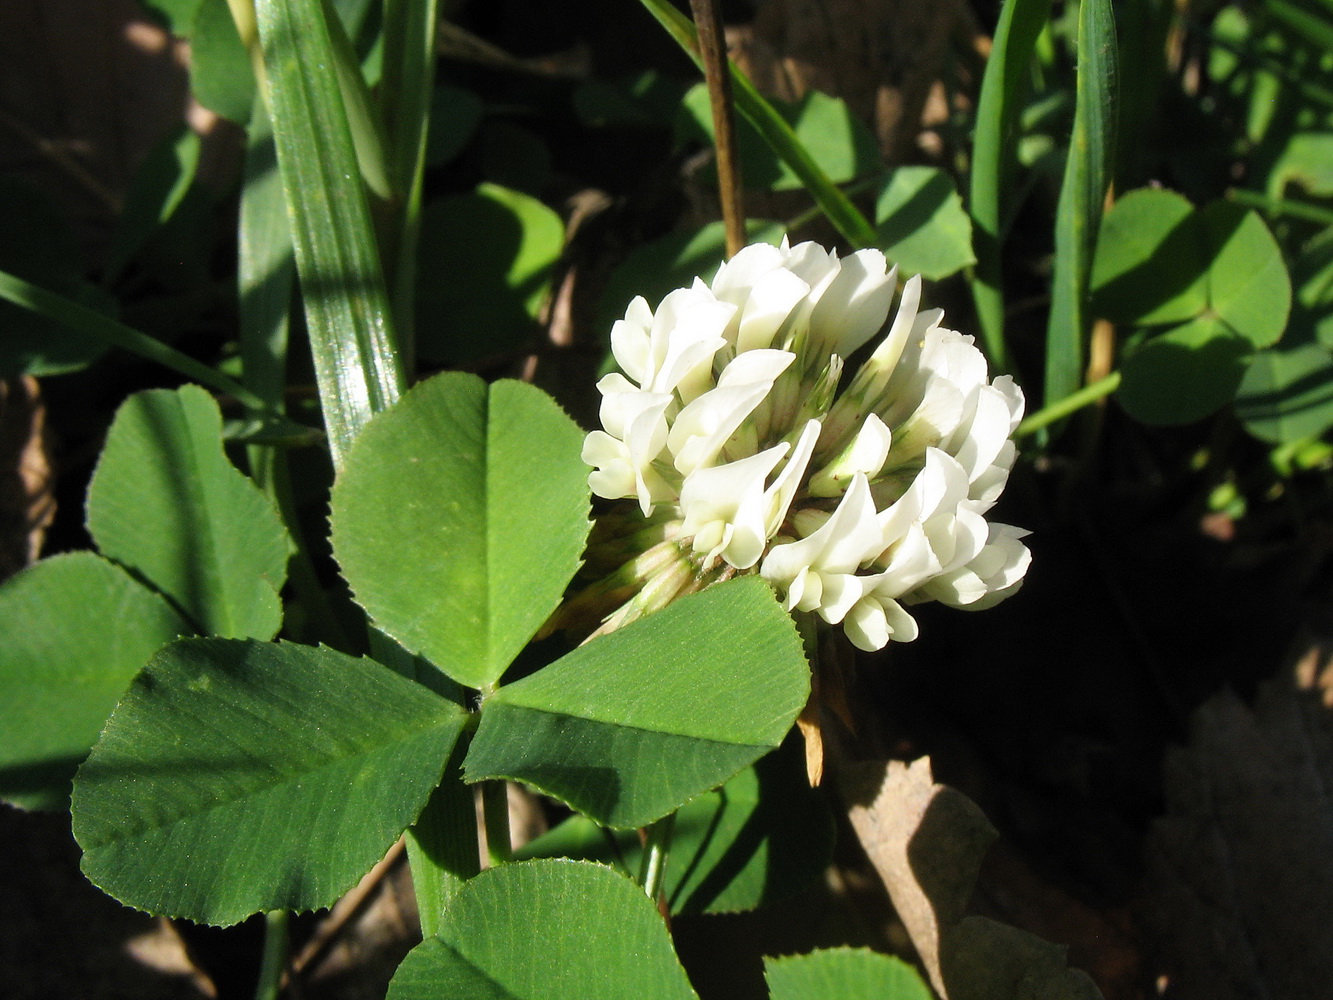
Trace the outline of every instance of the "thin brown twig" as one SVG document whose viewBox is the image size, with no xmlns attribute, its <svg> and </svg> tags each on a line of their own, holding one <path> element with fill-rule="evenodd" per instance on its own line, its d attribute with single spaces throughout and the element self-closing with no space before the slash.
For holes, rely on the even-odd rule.
<svg viewBox="0 0 1333 1000">
<path fill-rule="evenodd" d="M 101 203 L 104 208 L 113 214 L 119 214 L 122 207 L 121 199 L 88 170 L 79 163 L 57 143 L 40 135 L 25 122 L 0 106 L 0 122 L 16 133 L 42 156 L 48 159 Z"/>
<path fill-rule="evenodd" d="M 698 34 L 699 48 L 710 98 L 719 182 L 719 194 L 725 230 L 727 256 L 731 257 L 745 245 L 746 240 L 738 155 L 736 148 L 734 116 L 730 74 L 724 42 L 720 8 L 717 0 L 691 0 L 691 8 Z"/>
<path fill-rule="evenodd" d="M 338 901 L 301 951 L 290 963 L 282 982 L 285 989 L 289 979 L 298 975 L 321 959 L 355 916 L 360 912 L 374 892 L 378 889 L 405 851 L 405 840 L 401 836 L 383 858 L 358 884 Z"/>
</svg>

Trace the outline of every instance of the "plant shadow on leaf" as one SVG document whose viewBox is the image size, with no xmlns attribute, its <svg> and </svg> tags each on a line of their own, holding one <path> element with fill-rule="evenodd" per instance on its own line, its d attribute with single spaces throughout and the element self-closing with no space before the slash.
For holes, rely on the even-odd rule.
<svg viewBox="0 0 1333 1000">
<path fill-rule="evenodd" d="M 423 212 L 417 287 L 417 350 L 424 359 L 473 364 L 518 349 L 536 333 L 535 307 L 548 284 L 563 236 L 558 219 L 537 208 L 530 198 L 502 188 L 484 186 L 480 191 L 451 196 L 428 204 Z"/>
<path fill-rule="evenodd" d="M 834 837 L 832 817 L 819 790 L 810 788 L 805 776 L 802 740 L 793 734 L 777 751 L 764 757 L 719 788 L 696 797 L 677 811 L 665 882 L 670 911 L 675 915 L 734 914 L 768 906 L 808 890 L 830 861 Z M 607 830 L 577 814 L 518 851 L 518 858 L 565 857 L 611 863 L 632 876 L 643 863 L 643 844 L 635 830 Z"/>
<path fill-rule="evenodd" d="M 1147 258 L 1096 287 L 1093 294 L 1094 308 L 1115 321 L 1123 323 L 1154 322 L 1154 313 L 1191 289 L 1207 271 L 1209 263 L 1203 256 L 1205 235 L 1197 209 L 1179 220 L 1161 239 Z M 1224 244 L 1240 226 L 1241 218 L 1229 220 L 1231 229 L 1217 231 L 1218 247 Z M 1177 314 L 1161 317 L 1163 322 L 1177 321 L 1198 313 L 1193 310 L 1187 314 Z"/>
<path fill-rule="evenodd" d="M 4 789 L 5 798 L 21 802 L 25 808 L 36 810 L 61 810 L 68 807 L 69 786 L 74 774 L 86 755 L 63 755 L 43 759 L 29 763 L 21 763 L 0 767 L 0 788 Z M 63 786 L 63 792 L 57 795 L 53 790 L 56 786 Z"/>
<path fill-rule="evenodd" d="M 1182 425 L 1201 419 L 1232 400 L 1243 377 L 1253 348 L 1249 341 L 1228 332 L 1220 321 L 1199 320 L 1154 339 L 1132 354 L 1122 368 L 1124 380 L 1116 396 L 1128 412 L 1141 422 L 1158 425 Z"/>
<path fill-rule="evenodd" d="M 957 192 L 949 176 L 942 171 L 917 168 L 900 168 L 900 175 L 908 186 L 919 176 L 928 174 L 927 179 L 913 190 L 902 204 L 885 204 L 893 192 L 891 179 L 885 184 L 876 212 L 878 217 L 887 208 L 889 213 L 878 220 L 876 228 L 880 245 L 892 260 L 898 259 L 894 252 L 895 245 L 908 243 L 914 236 L 928 237 L 933 248 L 938 252 L 942 245 L 953 242 L 948 238 L 954 234 L 946 228 L 950 220 L 942 214 L 949 209 L 951 200 L 958 202 Z M 961 241 L 958 267 L 965 266 L 971 253 L 963 254 L 968 248 L 965 236 Z M 905 271 L 919 270 L 920 265 L 909 259 L 905 265 Z M 949 268 L 935 270 L 931 277 L 943 277 Z M 954 209 L 962 221 L 961 204 Z"/>
<path fill-rule="evenodd" d="M 1306 343 L 1298 346 L 1261 352 L 1248 370 L 1237 395 L 1236 413 L 1252 433 L 1264 440 L 1287 443 L 1319 435 L 1333 425 L 1333 355 L 1322 344 Z"/>
</svg>

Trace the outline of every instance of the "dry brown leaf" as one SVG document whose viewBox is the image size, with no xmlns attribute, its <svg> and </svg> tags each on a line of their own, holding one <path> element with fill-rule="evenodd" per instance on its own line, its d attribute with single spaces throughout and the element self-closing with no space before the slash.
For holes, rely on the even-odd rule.
<svg viewBox="0 0 1333 1000">
<path fill-rule="evenodd" d="M 1146 920 L 1163 944 L 1163 970 L 1170 997 L 1216 1000 L 1269 997 L 1285 1000 L 1325 1000 L 1333 983 L 1333 718 L 1316 691 L 1295 691 L 1288 680 L 1264 685 L 1252 710 L 1230 691 L 1216 696 L 1195 712 L 1189 747 L 1169 754 L 1164 768 L 1167 815 L 1154 826 L 1148 846 L 1154 877 Z"/>
<path fill-rule="evenodd" d="M 856 764 L 842 770 L 838 780 L 857 836 L 888 891 L 898 915 L 904 923 L 937 990 L 944 992 L 939 953 L 942 932 L 963 919 L 983 857 L 997 834 L 978 807 L 958 791 L 934 783 L 929 758 L 922 757 L 908 765 L 897 761 Z"/>
<path fill-rule="evenodd" d="M 948 1000 L 1094 1000 L 1101 996 L 1086 974 L 1065 966 L 1065 949 L 1028 933 L 982 917 L 966 915 L 982 860 L 997 834 L 978 807 L 959 792 L 934 782 L 928 757 L 906 764 L 896 761 L 859 764 L 841 769 L 838 782 L 857 836 L 883 882 L 937 991 Z"/>
</svg>

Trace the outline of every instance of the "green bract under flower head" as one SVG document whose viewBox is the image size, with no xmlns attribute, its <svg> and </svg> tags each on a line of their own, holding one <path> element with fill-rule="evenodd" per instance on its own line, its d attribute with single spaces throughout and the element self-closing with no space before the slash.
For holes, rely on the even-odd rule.
<svg viewBox="0 0 1333 1000">
<path fill-rule="evenodd" d="M 863 250 L 843 259 L 813 243 L 784 243 L 749 245 L 722 267 L 710 286 L 701 281 L 667 294 L 655 312 L 637 297 L 611 331 L 612 350 L 621 370 L 600 380 L 602 429 L 589 433 L 582 451 L 593 493 L 608 500 L 633 499 L 637 506 L 599 518 L 598 546 L 626 564 L 605 590 L 635 594 L 604 625 L 611 628 L 684 592 L 738 572 L 757 572 L 773 585 L 789 610 L 816 613 L 865 651 L 916 638 L 916 623 L 903 606 L 930 600 L 974 608 L 992 605 L 1017 590 L 1030 560 L 1021 529 L 984 520 L 1003 489 L 1017 452 L 1010 438 L 1023 413 L 1023 394 L 1008 375 L 989 380 L 986 361 L 971 337 L 940 327 L 941 310 L 920 311 L 920 278 L 907 280 L 893 322 L 887 323 L 897 278 L 878 250 Z M 844 378 L 843 361 L 881 332 L 882 338 L 858 371 Z"/>
</svg>

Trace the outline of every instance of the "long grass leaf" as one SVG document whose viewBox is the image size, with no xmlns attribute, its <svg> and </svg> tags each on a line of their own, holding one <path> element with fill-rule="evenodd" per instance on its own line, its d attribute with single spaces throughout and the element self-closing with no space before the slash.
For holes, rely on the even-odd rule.
<svg viewBox="0 0 1333 1000">
<path fill-rule="evenodd" d="M 815 162 L 788 123 L 758 91 L 746 75 L 731 62 L 730 67 L 737 109 L 743 113 L 770 147 L 796 175 L 828 219 L 853 246 L 860 248 L 874 246 L 877 241 L 876 230 Z M 639 0 L 642 4 L 702 70 L 696 31 L 692 22 L 666 0 Z"/>
<path fill-rule="evenodd" d="M 173 370 L 221 394 L 231 396 L 247 407 L 270 418 L 277 417 L 265 400 L 224 374 L 142 332 L 79 303 L 6 272 L 0 271 L 0 298 L 52 320 L 76 332 L 91 336 Z M 309 428 L 285 425 L 287 429 L 307 436 Z"/>
<path fill-rule="evenodd" d="M 1110 0 L 1082 0 L 1079 19 L 1075 119 L 1057 211 L 1051 311 L 1047 335 L 1044 399 L 1049 402 L 1071 395 L 1081 386 L 1085 332 L 1088 326 L 1087 303 L 1092 257 L 1114 159 L 1118 63 L 1113 11 Z"/>
<path fill-rule="evenodd" d="M 437 0 L 386 0 L 384 10 L 384 67 L 380 90 L 395 211 L 384 259 L 405 369 L 412 371 L 414 305 L 424 166 L 435 60 Z"/>
<path fill-rule="evenodd" d="M 254 393 L 276 409 L 281 409 L 286 381 L 286 362 L 290 311 L 295 278 L 295 267 L 287 213 L 267 109 L 261 99 L 256 105 L 248 135 L 244 183 L 241 194 L 238 251 L 238 279 L 240 338 L 243 381 Z"/>
<path fill-rule="evenodd" d="M 393 403 L 402 392 L 404 379 L 396 349 L 393 327 L 375 235 L 335 67 L 336 54 L 320 0 L 258 0 L 256 10 L 267 80 L 279 170 L 282 177 L 315 368 L 334 464 L 338 467 L 359 430 L 373 414 Z"/>
<path fill-rule="evenodd" d="M 1300 9 L 1284 0 L 1261 0 L 1260 6 L 1275 19 L 1316 47 L 1326 52 L 1333 51 L 1333 25 L 1328 21 Z"/>
<path fill-rule="evenodd" d="M 977 109 L 970 188 L 970 211 L 974 225 L 974 251 L 977 261 L 973 272 L 971 286 L 984 343 L 993 366 L 1001 370 L 1012 370 L 1003 331 L 1004 321 L 1001 256 L 1001 221 L 1004 217 L 1004 197 L 1016 158 L 1017 141 L 1034 48 L 1050 13 L 1051 0 L 1010 0 L 1003 6 L 983 80 Z"/>
</svg>

